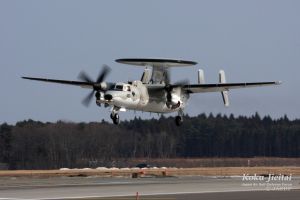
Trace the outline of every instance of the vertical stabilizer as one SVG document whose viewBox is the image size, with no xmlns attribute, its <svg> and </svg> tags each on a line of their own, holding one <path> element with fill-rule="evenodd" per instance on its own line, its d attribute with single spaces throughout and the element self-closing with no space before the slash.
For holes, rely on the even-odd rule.
<svg viewBox="0 0 300 200">
<path fill-rule="evenodd" d="M 204 71 L 201 69 L 199 69 L 198 72 L 198 84 L 205 84 Z"/>
<path fill-rule="evenodd" d="M 146 69 L 145 67 L 143 74 L 141 78 L 142 83 L 144 84 L 148 84 L 151 78 L 152 69 L 151 71 L 151 69 L 147 67 Z"/>
<path fill-rule="evenodd" d="M 223 101 L 225 106 L 228 107 L 229 105 L 229 103 L 228 90 L 224 90 L 226 91 L 222 91 L 221 93 Z M 226 81 L 225 72 L 222 70 L 220 70 L 219 73 L 219 83 L 226 83 Z"/>
</svg>

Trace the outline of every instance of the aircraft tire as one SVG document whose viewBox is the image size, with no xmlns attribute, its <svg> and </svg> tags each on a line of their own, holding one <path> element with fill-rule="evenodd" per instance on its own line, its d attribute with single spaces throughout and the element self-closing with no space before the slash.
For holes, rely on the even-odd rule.
<svg viewBox="0 0 300 200">
<path fill-rule="evenodd" d="M 119 124 L 120 120 L 119 119 L 119 115 L 117 114 L 115 114 L 112 119 L 114 124 L 117 125 Z"/>
<path fill-rule="evenodd" d="M 177 126 L 181 126 L 183 122 L 183 118 L 180 116 L 176 116 L 175 118 L 175 122 Z"/>
</svg>

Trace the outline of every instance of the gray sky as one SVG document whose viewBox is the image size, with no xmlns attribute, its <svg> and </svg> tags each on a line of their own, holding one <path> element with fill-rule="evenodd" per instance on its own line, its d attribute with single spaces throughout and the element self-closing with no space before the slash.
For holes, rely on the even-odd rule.
<svg viewBox="0 0 300 200">
<path fill-rule="evenodd" d="M 275 118 L 286 114 L 291 118 L 299 118 L 300 98 L 299 90 L 300 56 L 300 0 L 282 0 L 220 1 L 210 0 L 206 1 L 192 0 L 116 1 L 27 1 L 1 0 L 0 5 L 0 88 L 1 92 L 0 109 L 0 122 L 14 123 L 28 118 L 44 121 L 68 120 L 73 121 L 97 121 L 103 118 L 109 120 L 109 109 L 99 108 L 94 104 L 87 108 L 81 105 L 81 100 L 90 91 L 77 87 L 35 82 L 21 79 L 22 75 L 50 78 L 76 80 L 80 70 L 85 69 L 91 76 L 96 77 L 102 64 L 107 64 L 114 68 L 107 81 L 126 81 L 140 78 L 143 69 L 136 67 L 115 63 L 114 59 L 129 57 L 157 57 L 178 58 L 197 61 L 198 66 L 172 69 L 172 81 L 188 78 L 195 84 L 197 79 L 196 72 L 198 68 L 204 69 L 206 81 L 210 83 L 218 82 L 218 69 L 225 69 L 228 82 L 265 81 L 280 80 L 284 82 L 282 86 L 234 90 L 230 91 L 230 108 L 224 108 L 220 93 L 194 95 L 190 100 L 190 104 L 186 111 L 193 116 L 203 112 L 224 113 L 232 113 L 236 115 L 251 115 L 257 111 L 262 115 L 270 115 Z M 126 113 L 121 113 L 121 118 L 132 119 L 135 113 L 131 111 Z M 138 117 L 149 118 L 149 114 L 136 113 Z"/>
</svg>

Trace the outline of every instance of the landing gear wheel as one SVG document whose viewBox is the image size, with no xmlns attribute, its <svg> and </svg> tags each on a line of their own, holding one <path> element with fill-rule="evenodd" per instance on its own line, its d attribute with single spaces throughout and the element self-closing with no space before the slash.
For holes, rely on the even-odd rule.
<svg viewBox="0 0 300 200">
<path fill-rule="evenodd" d="M 183 122 L 183 118 L 180 116 L 176 116 L 175 118 L 175 122 L 177 126 L 181 126 Z"/>
<path fill-rule="evenodd" d="M 119 124 L 120 120 L 119 119 L 119 115 L 118 114 L 112 115 L 111 113 L 111 117 L 112 119 L 114 124 L 117 125 Z"/>
</svg>

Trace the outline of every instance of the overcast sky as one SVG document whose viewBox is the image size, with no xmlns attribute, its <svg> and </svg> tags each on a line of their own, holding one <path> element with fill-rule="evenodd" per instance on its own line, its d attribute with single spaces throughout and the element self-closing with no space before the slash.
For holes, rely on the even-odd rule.
<svg viewBox="0 0 300 200">
<path fill-rule="evenodd" d="M 193 84 L 197 81 L 196 70 L 202 68 L 205 72 L 205 78 L 208 83 L 217 83 L 219 69 L 225 69 L 228 82 L 243 82 L 283 80 L 282 86 L 244 89 L 230 91 L 230 108 L 224 108 L 220 93 L 214 93 L 193 95 L 186 110 L 187 114 L 194 115 L 204 112 L 222 113 L 238 115 L 252 115 L 257 111 L 261 116 L 268 115 L 277 118 L 286 114 L 290 118 L 299 118 L 300 96 L 299 88 L 300 58 L 300 1 L 284 0 L 280 1 L 270 0 L 232 1 L 166 0 L 140 1 L 111 0 L 105 1 L 28 1 L 0 0 L 0 87 L 1 92 L 0 109 L 0 122 L 14 123 L 19 120 L 30 119 L 45 121 L 67 120 L 76 122 L 83 121 L 97 121 L 103 119 L 109 120 L 109 108 L 98 108 L 94 103 L 88 108 L 81 105 L 81 100 L 90 91 L 77 87 L 30 81 L 21 79 L 23 75 L 58 79 L 77 80 L 78 73 L 83 69 L 93 77 L 97 76 L 102 64 L 108 64 L 113 70 L 107 81 L 123 81 L 139 79 L 144 69 L 114 62 L 116 58 L 137 57 L 156 57 L 179 58 L 198 62 L 197 66 L 172 69 L 172 81 L 189 78 Z M 134 111 L 121 114 L 121 119 L 133 119 Z M 143 118 L 152 117 L 147 113 L 136 113 Z"/>
</svg>

